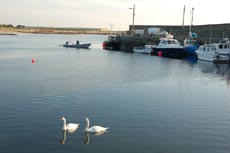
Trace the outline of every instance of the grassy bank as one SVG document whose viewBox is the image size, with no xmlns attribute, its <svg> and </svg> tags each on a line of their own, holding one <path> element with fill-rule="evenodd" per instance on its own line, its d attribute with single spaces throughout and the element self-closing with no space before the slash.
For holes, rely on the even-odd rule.
<svg viewBox="0 0 230 153">
<path fill-rule="evenodd" d="M 102 29 L 86 28 L 64 28 L 46 27 L 24 27 L 20 28 L 16 27 L 0 27 L 0 34 L 3 35 L 7 34 L 12 35 L 18 33 L 26 33 L 43 34 L 101 34 L 105 35 L 112 34 L 120 34 L 125 33 L 122 31 L 114 31 L 112 32 L 106 29 Z"/>
</svg>

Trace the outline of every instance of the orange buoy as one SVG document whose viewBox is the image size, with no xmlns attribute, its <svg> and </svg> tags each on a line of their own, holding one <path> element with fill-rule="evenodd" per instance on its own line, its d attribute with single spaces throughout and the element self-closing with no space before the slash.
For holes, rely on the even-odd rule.
<svg viewBox="0 0 230 153">
<path fill-rule="evenodd" d="M 162 57 L 162 51 L 159 51 L 158 54 L 159 57 Z"/>
<path fill-rule="evenodd" d="M 34 58 L 32 58 L 32 63 L 35 63 L 36 61 L 36 59 Z"/>
</svg>

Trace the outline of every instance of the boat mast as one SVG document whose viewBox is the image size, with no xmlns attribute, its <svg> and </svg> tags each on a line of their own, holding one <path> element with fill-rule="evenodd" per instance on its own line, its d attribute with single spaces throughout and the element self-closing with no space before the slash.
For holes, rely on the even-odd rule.
<svg viewBox="0 0 230 153">
<path fill-rule="evenodd" d="M 192 32 L 193 18 L 194 8 L 192 8 L 191 13 L 191 21 L 189 31 L 189 38 L 193 39 L 192 38 Z"/>
<path fill-rule="evenodd" d="M 184 23 L 185 11 L 186 6 L 184 4 L 183 14 L 182 27 L 183 29 L 184 27 Z"/>
</svg>

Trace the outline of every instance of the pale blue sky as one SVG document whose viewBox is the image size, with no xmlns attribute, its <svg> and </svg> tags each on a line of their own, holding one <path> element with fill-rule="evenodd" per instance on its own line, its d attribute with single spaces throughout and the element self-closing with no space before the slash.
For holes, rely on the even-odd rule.
<svg viewBox="0 0 230 153">
<path fill-rule="evenodd" d="M 132 12 L 129 8 L 136 4 L 136 9 L 135 24 L 152 25 L 181 25 L 184 5 L 186 5 L 185 24 L 189 26 L 191 17 L 190 11 L 194 6 L 194 19 L 193 24 L 196 25 L 208 24 L 225 23 L 230 23 L 230 7 L 227 0 L 210 1 L 202 0 L 0 0 L 0 24 L 11 24 L 16 25 L 21 24 L 29 26 L 43 26 L 66 27 L 77 27 L 100 28 L 110 28 L 109 23 L 113 23 L 113 30 L 128 30 L 128 26 L 132 23 Z"/>
</svg>

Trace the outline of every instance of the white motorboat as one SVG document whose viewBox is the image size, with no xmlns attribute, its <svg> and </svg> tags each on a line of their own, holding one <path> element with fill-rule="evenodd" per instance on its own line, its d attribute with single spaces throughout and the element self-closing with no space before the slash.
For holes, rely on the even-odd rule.
<svg viewBox="0 0 230 153">
<path fill-rule="evenodd" d="M 133 52 L 137 53 L 141 53 L 150 54 L 152 50 L 155 46 L 153 45 L 147 45 L 143 46 L 135 47 L 133 49 Z"/>
<path fill-rule="evenodd" d="M 200 46 L 196 51 L 197 56 L 199 60 L 202 60 L 217 63 L 229 63 L 230 59 L 230 41 L 227 41 L 223 42 L 207 44 Z"/>
</svg>

